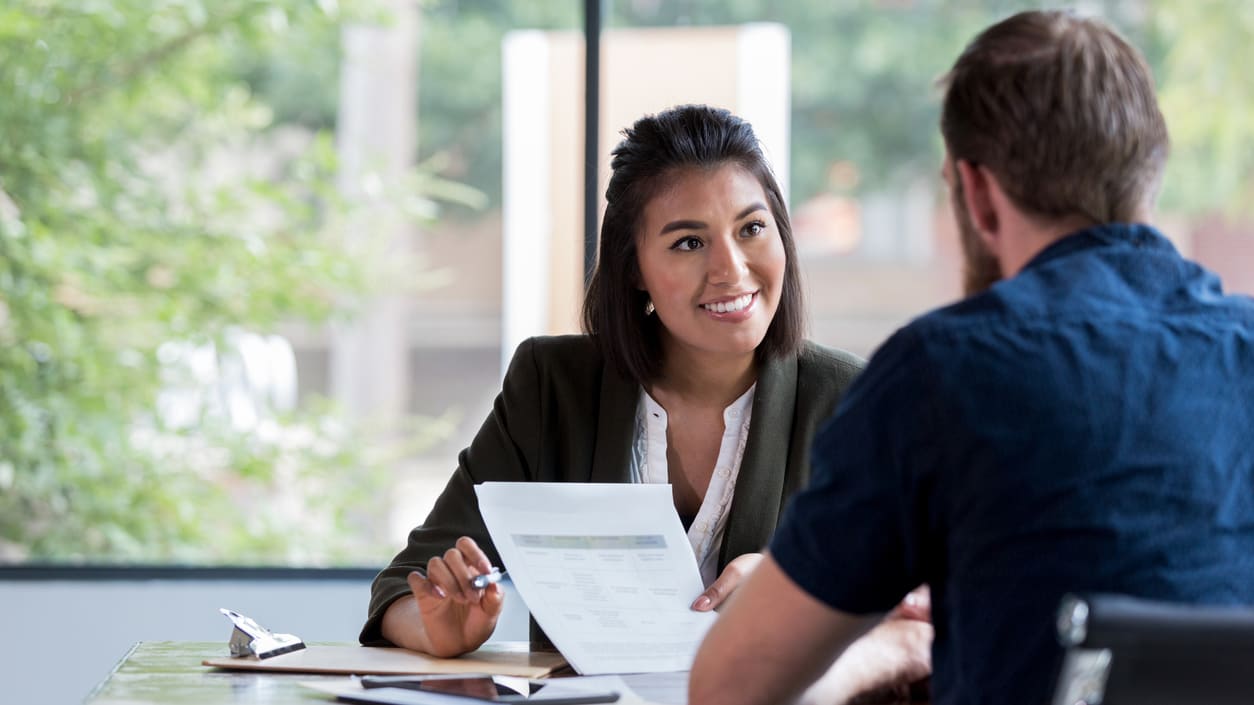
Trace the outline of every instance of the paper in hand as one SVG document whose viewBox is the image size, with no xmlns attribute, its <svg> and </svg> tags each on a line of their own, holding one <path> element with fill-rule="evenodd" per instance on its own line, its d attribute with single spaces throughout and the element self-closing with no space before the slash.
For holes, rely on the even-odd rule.
<svg viewBox="0 0 1254 705">
<path fill-rule="evenodd" d="M 716 618 L 713 612 L 694 612 L 689 605 L 704 589 L 693 552 L 673 505 L 671 486 L 661 484 L 515 483 L 486 483 L 476 486 L 481 514 L 514 584 L 536 621 L 579 674 L 633 673 L 689 670 L 699 643 Z"/>
</svg>

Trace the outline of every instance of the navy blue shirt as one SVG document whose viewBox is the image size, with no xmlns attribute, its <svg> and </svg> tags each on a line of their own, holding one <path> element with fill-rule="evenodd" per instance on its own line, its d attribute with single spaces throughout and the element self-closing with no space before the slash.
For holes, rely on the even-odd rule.
<svg viewBox="0 0 1254 705">
<path fill-rule="evenodd" d="M 1061 595 L 1070 590 L 1090 590 L 1211 604 L 1254 603 L 1254 301 L 1224 294 L 1216 276 L 1180 256 L 1168 241 L 1146 225 L 1109 225 L 1066 236 L 1040 253 L 1017 275 L 972 298 L 919 318 L 892 336 L 876 353 L 813 444 L 811 485 L 791 503 L 770 547 L 779 565 L 802 589 L 834 608 L 853 614 L 884 613 L 920 582 L 931 584 L 935 631 L 932 684 L 935 703 L 1044 704 L 1051 695 L 1061 656 L 1053 625 Z"/>
</svg>

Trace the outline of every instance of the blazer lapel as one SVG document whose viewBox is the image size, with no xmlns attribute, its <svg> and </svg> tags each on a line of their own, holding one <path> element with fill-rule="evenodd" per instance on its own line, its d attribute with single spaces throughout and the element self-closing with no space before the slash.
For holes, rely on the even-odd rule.
<svg viewBox="0 0 1254 705">
<path fill-rule="evenodd" d="M 604 361 L 601 379 L 601 390 L 593 462 L 588 482 L 613 483 L 630 483 L 630 457 L 635 425 L 635 414 L 639 392 L 638 386 L 618 373 L 609 361 Z"/>
<path fill-rule="evenodd" d="M 797 360 L 795 356 L 765 360 L 760 371 L 754 398 L 749 434 L 737 479 L 720 556 L 720 570 L 732 558 L 745 553 L 762 551 L 775 530 L 782 503 L 797 392 Z"/>
</svg>

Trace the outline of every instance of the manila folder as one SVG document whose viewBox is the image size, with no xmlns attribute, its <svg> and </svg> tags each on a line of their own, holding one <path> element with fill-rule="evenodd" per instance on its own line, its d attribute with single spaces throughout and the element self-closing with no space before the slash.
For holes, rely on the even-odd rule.
<svg viewBox="0 0 1254 705">
<path fill-rule="evenodd" d="M 565 659 L 556 651 L 528 651 L 526 642 L 517 644 L 488 644 L 475 651 L 456 658 L 439 658 L 400 648 L 355 646 L 351 645 L 311 645 L 306 648 L 265 659 L 254 657 L 226 657 L 203 660 L 203 665 L 222 669 L 300 673 L 376 675 L 480 673 L 538 678 L 566 665 Z"/>
</svg>

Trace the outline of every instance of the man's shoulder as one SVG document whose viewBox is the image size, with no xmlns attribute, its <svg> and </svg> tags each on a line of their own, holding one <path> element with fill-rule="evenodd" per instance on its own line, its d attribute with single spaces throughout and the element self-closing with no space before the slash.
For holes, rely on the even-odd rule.
<svg viewBox="0 0 1254 705">
<path fill-rule="evenodd" d="M 919 315 L 893 334 L 885 344 L 884 348 L 896 348 L 897 354 L 922 353 L 927 349 L 940 350 L 952 343 L 965 344 L 989 336 L 1005 336 L 1021 329 L 1038 329 L 1055 325 L 1058 321 L 1050 302 L 1032 292 L 1021 291 L 1024 281 L 1004 280 L 989 290 L 963 298 Z"/>
</svg>

